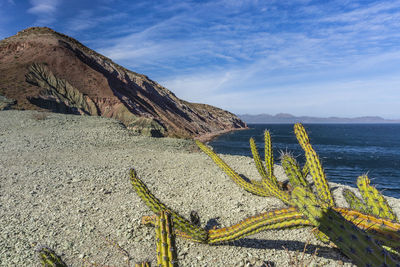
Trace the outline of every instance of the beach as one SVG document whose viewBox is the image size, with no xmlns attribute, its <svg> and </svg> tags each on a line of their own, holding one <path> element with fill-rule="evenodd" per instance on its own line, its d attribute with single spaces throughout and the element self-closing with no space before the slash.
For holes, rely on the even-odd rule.
<svg viewBox="0 0 400 267">
<path fill-rule="evenodd" d="M 231 225 L 249 216 L 286 206 L 276 198 L 264 198 L 253 195 L 238 187 L 207 155 L 200 151 L 191 140 L 134 136 L 118 121 L 106 118 L 48 113 L 44 115 L 34 111 L 0 111 L 0 226 L 0 266 L 40 266 L 35 248 L 41 245 L 45 245 L 56 251 L 70 267 L 93 263 L 114 266 L 126 266 L 128 258 L 122 249 L 128 252 L 131 265 L 136 262 L 151 261 L 152 266 L 156 266 L 155 229 L 140 225 L 141 216 L 153 214 L 136 194 L 129 180 L 129 170 L 133 168 L 155 196 L 168 206 L 187 218 L 192 210 L 199 214 L 202 226 L 210 228 L 215 225 L 222 227 Z M 262 266 L 268 264 L 272 266 L 289 266 L 290 256 L 300 255 L 305 245 L 309 242 L 304 258 L 305 262 L 310 261 L 309 266 L 353 266 L 350 261 L 337 250 L 317 240 L 308 228 L 290 230 L 265 231 L 228 244 L 213 246 L 195 243 L 182 239 L 176 239 L 179 266 Z M 228 164 L 239 173 L 253 179 L 260 179 L 252 159 L 242 156 L 220 155 Z M 342 186 L 330 184 L 339 206 L 346 207 L 341 194 Z M 400 214 L 400 203 L 397 199 L 388 197 L 388 201 L 396 213 Z M 286 179 L 280 166 L 276 165 L 275 174 L 282 181 Z M 318 248 L 318 256 L 312 256 Z"/>
</svg>

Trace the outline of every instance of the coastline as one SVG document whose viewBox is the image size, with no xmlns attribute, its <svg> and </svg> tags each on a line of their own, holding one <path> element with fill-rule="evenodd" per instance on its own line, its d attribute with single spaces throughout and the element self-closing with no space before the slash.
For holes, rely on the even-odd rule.
<svg viewBox="0 0 400 267">
<path fill-rule="evenodd" d="M 246 128 L 232 128 L 224 130 L 214 132 L 201 135 L 197 136 L 192 139 L 197 140 L 203 143 L 207 143 L 211 141 L 219 136 L 227 133 L 237 131 L 247 130 L 251 129 L 247 126 Z"/>
<path fill-rule="evenodd" d="M 231 225 L 249 216 L 284 207 L 278 199 L 257 197 L 241 189 L 226 176 L 205 153 L 193 151 L 193 140 L 133 136 L 115 120 L 98 117 L 52 114 L 45 118 L 35 117 L 36 111 L 0 111 L 0 141 L 1 145 L 0 162 L 0 187 L 1 209 L 0 223 L 4 226 L 0 230 L 0 262 L 6 266 L 40 266 L 34 251 L 36 245 L 46 245 L 53 249 L 71 266 L 81 266 L 83 261 L 119 266 L 126 265 L 126 257 L 106 240 L 111 240 L 129 253 L 131 262 L 150 261 L 152 265 L 156 265 L 154 230 L 140 225 L 141 216 L 153 214 L 135 193 L 129 181 L 129 169 L 134 167 L 138 175 L 157 198 L 188 219 L 192 210 L 198 211 L 203 228 L 222 227 Z M 339 252 L 316 239 L 308 228 L 290 230 L 264 231 L 225 245 L 212 246 L 190 242 L 183 239 L 177 239 L 177 253 L 180 266 L 260 266 L 269 262 L 276 266 L 289 266 L 290 256 L 300 255 L 305 245 L 308 244 L 304 259 L 311 262 L 310 266 L 355 266 Z M 242 156 L 220 155 L 222 159 L 240 174 L 253 179 L 260 179 L 252 158 Z M 329 183 L 339 206 L 346 206 L 340 192 L 345 186 Z M 396 213 L 400 215 L 400 200 L 386 197 Z M 275 173 L 281 182 L 286 179 L 280 166 L 275 164 Z M 313 259 L 313 253 L 318 248 L 318 255 Z"/>
</svg>

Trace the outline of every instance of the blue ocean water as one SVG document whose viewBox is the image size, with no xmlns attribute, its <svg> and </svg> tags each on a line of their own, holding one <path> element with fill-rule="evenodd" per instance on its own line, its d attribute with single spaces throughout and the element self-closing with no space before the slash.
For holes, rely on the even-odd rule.
<svg viewBox="0 0 400 267">
<path fill-rule="evenodd" d="M 400 198 L 400 124 L 305 124 L 311 143 L 319 156 L 321 160 L 329 181 L 356 187 L 356 180 L 358 176 L 367 173 L 373 184 L 385 195 Z M 249 145 L 249 138 L 254 137 L 262 159 L 264 154 L 264 130 L 267 129 L 271 132 L 271 136 L 274 153 L 275 163 L 280 164 L 279 159 L 281 151 L 291 152 L 302 165 L 305 161 L 303 152 L 295 137 L 292 124 L 249 124 L 250 130 L 237 131 L 222 135 L 213 140 L 209 143 L 217 153 L 251 156 Z"/>
</svg>

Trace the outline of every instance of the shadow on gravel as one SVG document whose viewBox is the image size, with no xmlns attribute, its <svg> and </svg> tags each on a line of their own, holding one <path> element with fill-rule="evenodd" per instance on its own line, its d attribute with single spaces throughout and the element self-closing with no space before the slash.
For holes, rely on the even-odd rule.
<svg viewBox="0 0 400 267">
<path fill-rule="evenodd" d="M 305 242 L 289 240 L 270 240 L 262 239 L 244 238 L 239 240 L 224 244 L 218 244 L 218 246 L 231 246 L 247 248 L 262 249 L 270 249 L 283 250 L 288 249 L 288 251 L 293 251 L 300 254 L 302 253 L 306 244 Z M 307 244 L 305 253 L 312 255 L 314 254 L 316 249 L 318 249 L 317 256 L 338 261 L 342 261 L 348 263 L 352 261 L 342 254 L 338 249 L 322 246 L 310 244 Z"/>
</svg>

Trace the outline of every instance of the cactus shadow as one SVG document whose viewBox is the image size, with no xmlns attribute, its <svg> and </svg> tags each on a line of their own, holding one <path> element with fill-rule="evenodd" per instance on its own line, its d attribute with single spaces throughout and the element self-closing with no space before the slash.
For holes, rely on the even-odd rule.
<svg viewBox="0 0 400 267">
<path fill-rule="evenodd" d="M 246 182 L 251 183 L 251 181 L 248 177 L 243 174 L 238 174 L 241 178 L 245 180 Z"/>
<path fill-rule="evenodd" d="M 267 249 L 284 250 L 286 249 L 291 252 L 302 253 L 306 244 L 306 242 L 297 241 L 293 240 L 270 240 L 262 239 L 246 238 L 241 239 L 221 245 L 226 246 L 233 246 L 237 247 L 258 249 L 263 250 Z M 348 263 L 353 262 L 349 259 L 337 249 L 324 246 L 317 245 L 311 244 L 307 244 L 305 254 L 313 255 L 318 248 L 318 257 L 322 257 L 327 259 L 331 259 L 336 261 L 340 261 Z"/>
</svg>

